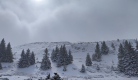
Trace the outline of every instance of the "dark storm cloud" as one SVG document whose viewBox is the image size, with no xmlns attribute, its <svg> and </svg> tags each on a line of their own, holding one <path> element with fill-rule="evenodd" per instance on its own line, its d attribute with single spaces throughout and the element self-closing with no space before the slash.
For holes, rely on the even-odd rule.
<svg viewBox="0 0 138 80">
<path fill-rule="evenodd" d="M 136 0 L 86 0 L 88 1 L 80 0 L 44 0 L 41 2 L 36 2 L 33 0 L 1 0 L 0 3 L 1 6 L 0 11 L 0 23 L 1 27 L 0 34 L 1 34 L 0 38 L 4 37 L 4 36 L 9 39 L 8 40 L 13 42 L 15 44 L 19 44 L 28 42 L 43 41 L 69 41 L 73 42 L 80 41 L 91 41 L 110 40 L 119 38 L 122 39 L 133 38 L 137 38 L 138 20 L 138 9 L 137 11 L 138 5 L 138 1 Z M 9 34 L 4 34 L 4 33 L 8 33 Z M 13 36 L 13 38 L 10 37 Z M 7 30 L 8 32 L 5 31 Z"/>
</svg>

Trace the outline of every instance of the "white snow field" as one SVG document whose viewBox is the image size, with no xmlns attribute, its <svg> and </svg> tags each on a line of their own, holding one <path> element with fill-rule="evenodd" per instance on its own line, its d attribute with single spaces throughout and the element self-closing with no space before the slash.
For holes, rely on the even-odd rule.
<svg viewBox="0 0 138 80">
<path fill-rule="evenodd" d="M 78 71 L 82 68 L 81 67 L 83 63 L 85 65 L 85 61 L 87 53 L 89 53 L 92 58 L 92 54 L 94 54 L 95 50 L 96 42 L 81 42 L 77 43 L 63 42 L 38 42 L 26 44 L 18 46 L 12 47 L 12 50 L 14 57 L 15 58 L 13 63 L 2 63 L 2 65 L 3 69 L 1 70 L 0 71 L 1 78 L 8 78 L 11 80 L 22 80 L 26 79 L 31 78 L 34 80 L 38 80 L 40 77 L 45 78 L 49 72 L 52 77 L 56 71 L 64 80 L 138 80 L 138 77 L 133 77 L 122 74 L 124 73 L 119 73 L 116 69 L 117 67 L 118 59 L 117 57 L 119 44 L 124 42 L 126 40 L 119 40 L 121 41 L 113 40 L 111 41 L 106 41 L 107 46 L 108 44 L 109 50 L 110 50 L 108 55 L 103 55 L 102 57 L 102 61 L 100 62 L 92 61 L 93 65 L 88 67 L 86 66 L 85 66 L 86 70 L 86 72 L 85 73 L 81 73 Z M 73 57 L 74 60 L 73 63 L 68 65 L 67 67 L 67 71 L 64 72 L 63 70 L 63 66 L 58 68 L 57 66 L 56 68 L 56 63 L 52 62 L 51 63 L 52 68 L 48 70 L 44 71 L 42 71 L 39 69 L 41 60 L 42 60 L 45 48 L 48 48 L 49 54 L 49 58 L 53 49 L 55 49 L 56 45 L 60 46 L 65 44 L 67 49 L 67 50 L 71 50 Z M 17 68 L 17 64 L 19 60 L 21 53 L 21 52 L 24 48 L 25 52 L 29 47 L 30 51 L 34 51 L 34 52 L 36 59 L 36 64 L 31 66 L 27 68 Z M 135 48 L 136 43 L 134 42 L 137 40 L 133 39 L 129 39 L 128 41 L 130 41 Z M 114 43 L 116 50 L 113 50 L 111 46 L 111 43 Z M 96 66 L 99 65 L 100 69 L 99 71 L 96 70 Z M 112 65 L 114 68 L 114 70 L 112 69 L 111 68 Z M 100 46 L 101 45 L 101 41 L 99 41 Z"/>
</svg>

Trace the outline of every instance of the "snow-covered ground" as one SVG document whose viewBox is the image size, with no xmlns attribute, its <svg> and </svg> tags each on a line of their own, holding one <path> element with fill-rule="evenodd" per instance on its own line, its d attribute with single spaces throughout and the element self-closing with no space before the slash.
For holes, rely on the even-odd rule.
<svg viewBox="0 0 138 80">
<path fill-rule="evenodd" d="M 103 55 L 102 57 L 102 61 L 100 62 L 92 61 L 93 65 L 88 67 L 86 66 L 85 65 L 86 71 L 85 73 L 80 73 L 79 71 L 81 68 L 82 64 L 85 64 L 85 61 L 87 53 L 89 53 L 91 57 L 95 50 L 96 42 L 81 42 L 77 43 L 63 42 L 39 42 L 31 43 L 13 47 L 12 48 L 13 53 L 15 58 L 13 63 L 2 63 L 3 70 L 0 70 L 0 74 L 1 74 L 3 78 L 8 78 L 11 80 L 21 80 L 26 79 L 31 77 L 34 80 L 36 80 L 41 77 L 45 78 L 49 72 L 53 77 L 53 73 L 57 72 L 60 76 L 66 80 L 138 80 L 138 78 L 137 77 L 133 77 L 127 76 L 115 70 L 112 70 L 111 67 L 112 65 L 116 70 L 118 61 L 117 57 L 119 44 L 124 42 L 126 40 L 119 40 L 121 41 L 113 40 L 111 41 L 106 41 L 106 43 L 110 50 L 108 55 Z M 56 67 L 56 63 L 51 62 L 51 64 L 52 68 L 48 70 L 44 71 L 42 71 L 39 69 L 41 60 L 42 60 L 45 48 L 48 48 L 49 53 L 49 57 L 53 49 L 55 49 L 56 45 L 60 47 L 62 45 L 64 45 L 65 43 L 67 50 L 71 49 L 74 59 L 73 63 L 67 66 L 67 71 L 65 72 L 63 71 L 63 67 L 59 67 L 59 68 Z M 34 51 L 36 59 L 36 64 L 31 66 L 27 68 L 17 68 L 17 64 L 21 54 L 21 52 L 24 48 L 25 52 L 28 48 L 32 51 Z M 134 47 L 136 46 L 134 38 L 127 41 L 130 41 Z M 114 43 L 116 50 L 113 50 L 111 46 L 111 43 Z M 96 70 L 96 66 L 99 65 L 100 69 L 99 71 Z M 101 45 L 101 42 L 98 43 Z"/>
</svg>

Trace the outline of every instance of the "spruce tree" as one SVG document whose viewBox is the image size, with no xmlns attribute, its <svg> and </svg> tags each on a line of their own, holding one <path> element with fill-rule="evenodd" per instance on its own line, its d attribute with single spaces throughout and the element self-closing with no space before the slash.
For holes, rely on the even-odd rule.
<svg viewBox="0 0 138 80">
<path fill-rule="evenodd" d="M 129 45 L 127 40 L 126 40 L 124 45 L 124 49 L 125 53 L 128 53 L 128 47 Z"/>
<path fill-rule="evenodd" d="M 30 65 L 36 64 L 35 63 L 35 56 L 33 50 L 32 53 L 30 57 L 30 61 L 29 59 Z"/>
<path fill-rule="evenodd" d="M 51 54 L 51 60 L 54 62 L 56 55 L 55 56 L 55 51 L 54 48 Z"/>
<path fill-rule="evenodd" d="M 106 44 L 104 40 L 101 47 L 101 53 L 106 55 L 107 53 L 108 55 L 109 50 L 108 46 Z"/>
<path fill-rule="evenodd" d="M 25 55 L 24 50 L 22 50 L 22 54 L 20 60 L 19 58 L 18 67 L 21 68 L 29 67 L 30 64 L 26 54 Z"/>
<path fill-rule="evenodd" d="M 62 59 L 61 54 L 58 54 L 57 57 L 58 57 L 57 62 L 57 67 L 58 67 L 62 66 L 61 57 Z"/>
<path fill-rule="evenodd" d="M 124 49 L 121 43 L 120 44 L 118 51 L 119 52 L 118 55 L 118 68 L 120 72 L 124 72 L 124 58 L 125 54 Z"/>
<path fill-rule="evenodd" d="M 111 46 L 113 49 L 114 51 L 115 49 L 115 47 L 113 43 L 112 42 Z"/>
<path fill-rule="evenodd" d="M 51 63 L 48 57 L 48 51 L 46 47 L 45 52 L 45 54 L 42 60 L 40 68 L 42 69 L 40 70 L 46 70 L 51 68 Z"/>
<path fill-rule="evenodd" d="M 96 61 L 101 61 L 101 55 L 102 57 L 100 50 L 100 48 L 98 42 L 97 43 L 95 51 L 95 55 Z"/>
<path fill-rule="evenodd" d="M 137 66 L 136 62 L 137 64 L 137 59 L 136 54 L 133 48 L 132 47 L 131 43 L 129 41 L 128 48 L 128 54 L 124 57 L 126 57 L 125 60 L 126 64 L 125 62 L 125 74 L 132 76 L 134 76 L 138 74 L 138 70 Z"/>
<path fill-rule="evenodd" d="M 92 64 L 92 63 L 89 53 L 87 53 L 86 62 L 85 60 L 86 66 L 91 66 Z"/>
<path fill-rule="evenodd" d="M 82 73 L 86 72 L 85 71 L 85 67 L 82 63 L 82 67 L 80 71 Z"/>
<path fill-rule="evenodd" d="M 12 50 L 10 43 L 8 43 L 6 51 L 5 61 L 8 62 L 13 62 L 13 56 L 12 52 L 11 48 Z"/>
<path fill-rule="evenodd" d="M 23 48 L 21 55 L 22 58 L 25 54 L 24 49 Z"/>
<path fill-rule="evenodd" d="M 28 60 L 30 57 L 30 49 L 28 48 L 26 53 Z"/>
<path fill-rule="evenodd" d="M 4 37 L 1 42 L 0 48 L 1 46 L 1 51 L 0 52 L 1 52 L 0 56 L 1 60 L 1 62 L 7 62 L 5 61 L 6 57 L 5 59 L 6 55 L 6 51 L 5 42 Z"/>
<path fill-rule="evenodd" d="M 59 53 L 60 53 L 60 51 L 58 47 L 59 46 L 56 46 L 55 53 L 55 55 L 53 56 L 55 56 L 53 60 L 53 61 L 57 62 Z"/>
<path fill-rule="evenodd" d="M 69 51 L 69 64 L 72 63 L 73 59 L 73 57 L 70 50 Z"/>
</svg>

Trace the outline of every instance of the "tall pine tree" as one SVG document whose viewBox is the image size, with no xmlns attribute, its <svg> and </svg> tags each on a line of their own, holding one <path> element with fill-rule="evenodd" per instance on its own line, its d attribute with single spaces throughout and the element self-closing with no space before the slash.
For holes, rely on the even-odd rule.
<svg viewBox="0 0 138 80">
<path fill-rule="evenodd" d="M 92 64 L 92 63 L 89 53 L 87 53 L 86 62 L 85 60 L 86 66 L 91 66 Z"/>
<path fill-rule="evenodd" d="M 71 50 L 69 50 L 69 64 L 72 63 L 73 59 L 73 57 L 71 53 Z"/>
<path fill-rule="evenodd" d="M 46 47 L 45 52 L 45 54 L 42 60 L 40 68 L 42 69 L 40 70 L 46 70 L 51 68 L 51 63 L 48 57 L 48 51 Z"/>
<path fill-rule="evenodd" d="M 35 56 L 33 50 L 32 53 L 30 57 L 30 61 L 29 59 L 30 65 L 36 64 L 35 63 Z"/>
<path fill-rule="evenodd" d="M 85 67 L 82 63 L 82 67 L 80 71 L 82 73 L 86 72 L 85 71 Z"/>
<path fill-rule="evenodd" d="M 121 43 L 120 44 L 118 51 L 119 52 L 118 55 L 118 68 L 120 72 L 124 72 L 124 58 L 125 54 L 124 49 Z"/>
<path fill-rule="evenodd" d="M 21 68 L 29 67 L 30 64 L 26 54 L 25 55 L 24 50 L 22 50 L 22 54 L 20 60 L 19 58 L 18 67 Z"/>
<path fill-rule="evenodd" d="M 5 62 L 13 62 L 13 56 L 12 52 L 11 48 L 12 50 L 10 43 L 8 43 L 6 51 L 5 60 Z"/>
<path fill-rule="evenodd" d="M 104 40 L 102 43 L 101 49 L 101 53 L 106 55 L 107 53 L 108 55 L 109 50 L 108 46 L 106 44 Z"/>
<path fill-rule="evenodd" d="M 1 55 L 0 53 L 1 62 L 6 62 L 6 59 L 5 61 L 6 58 L 5 59 L 6 56 L 6 50 L 4 37 L 1 42 L 0 49 Z"/>
</svg>

